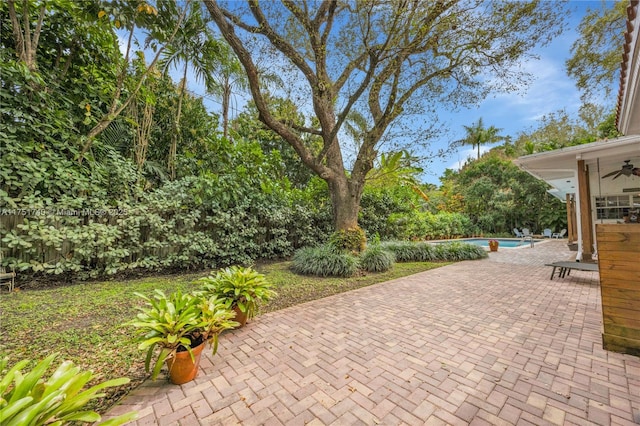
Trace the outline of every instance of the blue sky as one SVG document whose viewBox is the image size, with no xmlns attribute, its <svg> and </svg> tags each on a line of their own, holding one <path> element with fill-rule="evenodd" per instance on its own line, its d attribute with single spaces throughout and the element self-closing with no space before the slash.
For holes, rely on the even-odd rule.
<svg viewBox="0 0 640 426">
<path fill-rule="evenodd" d="M 588 8 L 595 9 L 601 7 L 602 3 L 597 1 L 574 1 L 568 2 L 572 11 L 568 29 L 549 45 L 536 51 L 540 59 L 521 64 L 525 69 L 534 75 L 534 79 L 524 94 L 502 94 L 488 98 L 477 108 L 465 109 L 455 113 L 440 112 L 440 119 L 446 123 L 449 133 L 438 141 L 434 141 L 433 147 L 445 147 L 451 141 L 463 138 L 465 134 L 462 125 L 470 125 L 482 116 L 485 126 L 493 125 L 503 130 L 499 134 L 516 137 L 518 133 L 535 127 L 542 116 L 564 109 L 571 116 L 576 116 L 581 105 L 580 95 L 573 80 L 567 76 L 565 69 L 565 61 L 569 58 L 571 46 L 578 36 L 577 27 Z M 477 158 L 477 148 L 463 147 L 448 157 L 442 158 L 434 158 L 431 164 L 424 165 L 425 172 L 423 176 L 423 182 L 439 184 L 439 178 L 446 168 L 457 169 L 467 158 Z M 493 145 L 489 145 L 481 147 L 481 152 L 488 151 Z"/>
</svg>

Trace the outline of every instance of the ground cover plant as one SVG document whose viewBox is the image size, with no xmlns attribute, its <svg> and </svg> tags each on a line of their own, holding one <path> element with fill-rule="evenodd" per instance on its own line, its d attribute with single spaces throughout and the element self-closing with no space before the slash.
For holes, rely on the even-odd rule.
<svg viewBox="0 0 640 426">
<path fill-rule="evenodd" d="M 388 241 L 383 243 L 375 242 L 360 254 L 354 254 L 346 250 L 342 250 L 331 243 L 315 247 L 307 247 L 297 250 L 294 254 L 292 262 L 292 270 L 302 275 L 349 277 L 360 272 L 382 272 L 390 269 L 395 261 L 402 262 L 421 262 L 474 260 L 487 257 L 487 253 L 482 247 L 472 244 L 457 241 L 437 244 L 425 242 L 397 241 Z"/>
<path fill-rule="evenodd" d="M 200 274 L 172 275 L 125 281 L 112 281 L 85 283 L 54 288 L 0 294 L 0 316 L 2 320 L 0 331 L 0 359 L 8 356 L 10 366 L 23 359 L 40 360 L 54 353 L 61 354 L 59 359 L 70 360 L 84 370 L 93 370 L 95 383 L 119 377 L 127 377 L 132 380 L 129 384 L 107 391 L 107 397 L 92 402 L 91 408 L 103 412 L 131 388 L 139 384 L 146 376 L 144 369 L 144 355 L 133 340 L 135 332 L 133 328 L 123 325 L 126 321 L 134 318 L 143 301 L 135 292 L 151 296 L 156 288 L 169 293 L 179 290 L 187 293 L 202 287 L 198 280 L 208 274 L 204 272 Z M 347 278 L 322 278 L 295 275 L 291 270 L 291 261 L 260 265 L 256 269 L 265 274 L 278 294 L 266 305 L 260 306 L 259 313 L 269 312 L 346 291 L 386 281 L 441 266 L 447 263 L 404 263 L 385 273 L 365 274 Z"/>
<path fill-rule="evenodd" d="M 330 276 L 343 277 L 348 277 L 354 275 L 358 268 L 359 264 L 358 258 L 354 255 L 344 250 L 337 248 L 332 244 L 326 244 L 315 247 L 307 247 L 300 249 L 294 254 L 292 268 L 295 272 L 300 274 L 326 277 Z"/>
</svg>

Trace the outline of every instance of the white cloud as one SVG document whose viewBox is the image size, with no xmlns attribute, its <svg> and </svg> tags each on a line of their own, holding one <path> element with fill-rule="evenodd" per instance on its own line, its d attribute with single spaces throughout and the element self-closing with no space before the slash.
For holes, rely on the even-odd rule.
<svg viewBox="0 0 640 426">
<path fill-rule="evenodd" d="M 485 102 L 486 106 L 494 109 L 498 113 L 515 118 L 522 124 L 532 124 L 543 116 L 561 109 L 565 109 L 569 111 L 577 111 L 581 103 L 574 82 L 566 75 L 563 62 L 548 58 L 542 58 L 538 60 L 532 60 L 522 64 L 523 70 L 533 75 L 534 79 L 524 94 L 513 93 L 501 94 Z"/>
</svg>

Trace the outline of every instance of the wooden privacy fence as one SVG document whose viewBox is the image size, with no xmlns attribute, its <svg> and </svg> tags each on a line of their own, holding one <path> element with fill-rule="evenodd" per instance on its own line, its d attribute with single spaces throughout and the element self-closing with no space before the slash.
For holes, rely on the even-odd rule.
<svg viewBox="0 0 640 426">
<path fill-rule="evenodd" d="M 596 229 L 603 318 L 603 345 L 606 350 L 636 355 L 640 355 L 640 224 L 597 224 Z"/>
</svg>

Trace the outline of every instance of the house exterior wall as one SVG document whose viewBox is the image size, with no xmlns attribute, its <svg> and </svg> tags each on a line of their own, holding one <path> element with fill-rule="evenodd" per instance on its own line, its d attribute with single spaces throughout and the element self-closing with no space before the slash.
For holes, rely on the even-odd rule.
<svg viewBox="0 0 640 426">
<path fill-rule="evenodd" d="M 621 176 L 614 180 L 611 177 L 602 179 L 599 177 L 611 171 L 609 170 L 602 170 L 598 174 L 597 167 L 591 166 L 589 176 L 589 183 L 591 190 L 591 202 L 593 230 L 593 235 L 596 235 L 595 228 L 597 224 L 615 224 L 623 221 L 622 212 L 640 208 L 640 177 L 634 176 Z M 635 189 L 635 191 L 629 191 Z"/>
</svg>

